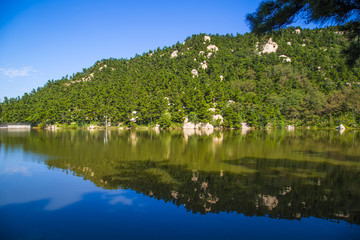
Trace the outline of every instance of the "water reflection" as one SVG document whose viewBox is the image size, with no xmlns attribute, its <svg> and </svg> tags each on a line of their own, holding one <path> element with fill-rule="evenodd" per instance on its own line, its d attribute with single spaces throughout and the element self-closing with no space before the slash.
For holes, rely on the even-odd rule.
<svg viewBox="0 0 360 240">
<path fill-rule="evenodd" d="M 35 131 L 25 134 L 2 133 L 0 139 L 4 150 L 21 146 L 25 151 L 47 156 L 46 165 L 53 169 L 62 169 L 91 182 L 104 189 L 131 189 L 150 197 L 183 206 L 190 212 L 204 214 L 208 213 L 231 212 L 242 213 L 247 216 L 267 216 L 273 218 L 300 219 L 311 216 L 321 218 L 344 220 L 351 223 L 360 224 L 359 202 L 360 192 L 360 166 L 359 133 L 355 131 L 347 131 L 341 135 L 335 131 L 250 131 L 245 134 L 241 131 L 208 132 L 194 131 L 173 131 L 169 132 L 135 131 L 123 130 L 119 131 L 59 131 L 55 132 L 43 131 Z M 132 200 L 120 195 L 111 201 L 131 205 Z"/>
</svg>

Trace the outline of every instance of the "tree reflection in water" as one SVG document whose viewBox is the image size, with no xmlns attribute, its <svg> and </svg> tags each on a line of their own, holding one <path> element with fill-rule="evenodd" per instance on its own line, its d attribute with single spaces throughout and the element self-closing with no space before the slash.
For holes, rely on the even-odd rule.
<svg viewBox="0 0 360 240">
<path fill-rule="evenodd" d="M 1 135 L 1 140 L 7 148 L 21 145 L 27 151 L 48 156 L 47 164 L 51 168 L 59 168 L 93 182 L 99 187 L 106 189 L 132 189 L 140 193 L 178 205 L 183 205 L 190 212 L 204 214 L 208 213 L 231 212 L 241 213 L 247 216 L 267 216 L 273 218 L 299 219 L 311 216 L 321 218 L 344 220 L 351 223 L 360 224 L 360 151 L 358 146 L 360 133 L 348 131 L 342 134 L 335 131 L 321 131 L 299 130 L 290 132 L 284 131 L 250 131 L 246 133 L 239 131 L 232 131 L 204 133 L 200 131 L 187 132 L 177 131 L 123 131 L 59 131 L 55 132 L 39 131 L 23 134 L 18 137 L 11 133 Z M 104 145 L 105 133 L 107 141 Z"/>
</svg>

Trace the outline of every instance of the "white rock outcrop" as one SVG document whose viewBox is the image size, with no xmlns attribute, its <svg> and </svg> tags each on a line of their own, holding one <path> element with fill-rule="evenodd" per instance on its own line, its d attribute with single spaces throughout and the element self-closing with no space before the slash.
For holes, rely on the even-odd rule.
<svg viewBox="0 0 360 240">
<path fill-rule="evenodd" d="M 291 60 L 288 56 L 284 55 L 281 55 L 278 57 L 282 58 L 283 62 L 291 62 Z"/>
<path fill-rule="evenodd" d="M 201 128 L 204 129 L 209 130 L 213 130 L 214 128 L 214 126 L 212 124 L 208 123 L 204 124 L 201 124 Z"/>
<path fill-rule="evenodd" d="M 195 76 L 198 76 L 198 71 L 196 69 L 192 69 L 191 73 L 193 74 L 193 78 L 195 78 Z"/>
<path fill-rule="evenodd" d="M 89 125 L 88 129 L 91 130 L 98 128 L 98 126 L 96 125 Z"/>
<path fill-rule="evenodd" d="M 250 126 L 245 122 L 241 122 L 243 123 L 240 123 L 242 127 L 241 128 L 241 129 L 246 130 L 250 129 Z"/>
<path fill-rule="evenodd" d="M 343 124 L 341 124 L 337 127 L 335 128 L 339 130 L 342 131 L 346 129 Z"/>
<path fill-rule="evenodd" d="M 293 125 L 287 125 L 286 128 L 288 131 L 292 131 L 295 130 L 295 126 Z"/>
<path fill-rule="evenodd" d="M 203 70 L 204 68 L 204 70 L 208 68 L 206 61 L 201 62 L 200 64 L 202 68 Z"/>
<path fill-rule="evenodd" d="M 172 52 L 170 58 L 173 58 L 179 56 L 177 55 L 179 51 L 178 50 L 174 50 L 176 51 Z"/>
<path fill-rule="evenodd" d="M 132 114 L 130 118 L 130 121 L 135 123 L 137 121 L 138 117 L 137 115 L 136 117 L 137 111 L 132 111 Z"/>
<path fill-rule="evenodd" d="M 102 71 L 102 69 L 107 67 L 106 63 L 104 66 L 99 67 L 99 71 Z"/>
<path fill-rule="evenodd" d="M 186 122 L 188 123 L 184 123 L 183 128 L 184 129 L 195 129 L 196 127 L 196 125 L 195 124 L 191 122 Z"/>
<path fill-rule="evenodd" d="M 138 117 L 137 116 L 135 117 L 130 118 L 130 121 L 135 123 L 137 121 Z"/>
<path fill-rule="evenodd" d="M 183 125 L 183 129 L 197 129 L 208 130 L 212 130 L 213 132 L 214 126 L 209 123 L 200 123 L 194 124 L 196 123 L 189 122 L 187 117 L 185 117 Z"/>
<path fill-rule="evenodd" d="M 218 51 L 218 47 L 215 45 L 209 45 L 208 47 L 207 45 L 207 50 L 215 52 Z"/>
<path fill-rule="evenodd" d="M 263 53 L 261 54 L 267 53 L 271 53 L 276 52 L 278 48 L 278 44 L 272 40 L 272 39 L 271 37 L 265 45 L 264 44 L 263 51 L 260 52 L 260 54 Z"/>
<path fill-rule="evenodd" d="M 213 115 L 213 121 L 215 121 L 220 120 L 220 124 L 224 123 L 223 122 L 223 117 L 220 115 Z"/>
</svg>

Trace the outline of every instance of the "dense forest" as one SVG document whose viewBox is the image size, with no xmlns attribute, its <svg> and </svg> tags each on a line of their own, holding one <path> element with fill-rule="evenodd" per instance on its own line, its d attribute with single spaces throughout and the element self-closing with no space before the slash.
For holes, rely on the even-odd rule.
<svg viewBox="0 0 360 240">
<path fill-rule="evenodd" d="M 269 126 L 281 128 L 286 125 L 305 126 L 332 127 L 342 123 L 351 127 L 358 127 L 360 120 L 360 66 L 348 67 L 342 51 L 349 44 L 343 33 L 335 27 L 313 30 L 290 27 L 261 36 L 250 33 L 242 35 L 210 35 L 200 34 L 189 37 L 182 43 L 179 42 L 170 47 L 159 48 L 128 59 L 104 59 L 78 73 L 55 80 L 49 80 L 44 86 L 16 98 L 4 98 L 0 105 L 2 122 L 27 122 L 33 125 L 44 124 L 66 124 L 75 123 L 80 126 L 103 123 L 106 119 L 113 126 L 125 125 L 129 126 L 144 125 L 153 126 L 158 123 L 161 127 L 181 127 L 186 116 L 192 122 L 209 122 L 215 126 L 232 127 L 241 127 L 240 123 L 245 122 L 256 128 L 264 128 Z"/>
</svg>

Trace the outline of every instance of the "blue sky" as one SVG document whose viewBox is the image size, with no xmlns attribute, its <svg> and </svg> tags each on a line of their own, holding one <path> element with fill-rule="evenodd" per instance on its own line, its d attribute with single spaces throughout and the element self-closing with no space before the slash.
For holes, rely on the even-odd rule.
<svg viewBox="0 0 360 240">
<path fill-rule="evenodd" d="M 184 41 L 186 37 L 199 33 L 216 34 L 247 33 L 249 29 L 245 22 L 245 15 L 256 10 L 260 0 L 224 0 L 220 1 L 206 0 L 169 0 L 165 1 L 157 0 L 148 1 L 142 0 L 41 0 L 0 0 L 0 98 L 21 96 L 25 93 L 44 85 L 48 80 L 55 79 L 78 72 L 93 65 L 97 60 L 108 58 L 129 58 L 147 51 Z"/>
</svg>

